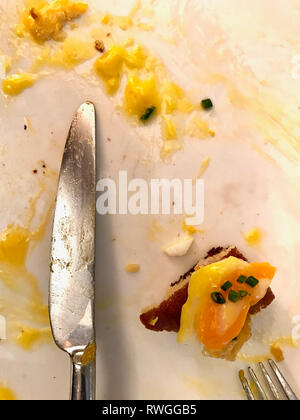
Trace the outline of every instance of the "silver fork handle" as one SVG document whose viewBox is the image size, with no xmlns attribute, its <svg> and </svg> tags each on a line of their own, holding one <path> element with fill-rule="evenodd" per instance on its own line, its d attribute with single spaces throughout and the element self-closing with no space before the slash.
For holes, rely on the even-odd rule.
<svg viewBox="0 0 300 420">
<path fill-rule="evenodd" d="M 95 388 L 96 366 L 95 361 L 85 365 L 77 362 L 76 357 L 71 357 L 72 368 L 71 381 L 71 391 L 70 400 L 95 400 Z"/>
</svg>

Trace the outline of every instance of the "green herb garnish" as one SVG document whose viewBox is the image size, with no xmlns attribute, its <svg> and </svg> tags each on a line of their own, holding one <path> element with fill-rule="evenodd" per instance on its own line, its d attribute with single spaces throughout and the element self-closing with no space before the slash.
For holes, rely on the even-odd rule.
<svg viewBox="0 0 300 420">
<path fill-rule="evenodd" d="M 231 301 L 235 303 L 240 299 L 240 297 L 239 293 L 232 290 L 229 292 L 228 299 Z"/>
<path fill-rule="evenodd" d="M 245 282 L 247 279 L 247 277 L 243 275 L 241 275 L 237 280 L 237 282 L 241 283 L 241 284 Z"/>
<path fill-rule="evenodd" d="M 201 102 L 203 109 L 207 110 L 213 108 L 213 104 L 211 99 L 207 98 L 209 99 L 205 99 L 201 101 Z"/>
<path fill-rule="evenodd" d="M 216 303 L 219 304 L 225 304 L 226 302 L 226 301 L 223 295 L 221 294 L 223 293 L 217 292 L 213 292 L 211 295 L 212 300 Z"/>
<path fill-rule="evenodd" d="M 221 288 L 223 291 L 226 291 L 232 287 L 232 283 L 228 281 L 226 282 L 225 282 Z"/>
<path fill-rule="evenodd" d="M 254 288 L 259 282 L 260 281 L 253 276 L 251 276 L 247 278 L 246 282 L 250 287 Z"/>
<path fill-rule="evenodd" d="M 143 122 L 147 121 L 154 112 L 156 109 L 156 107 L 154 106 L 150 106 L 152 107 L 147 108 L 143 115 L 141 116 L 140 120 Z"/>
<path fill-rule="evenodd" d="M 248 294 L 248 292 L 244 290 L 240 290 L 239 293 L 240 298 L 243 298 L 247 296 Z"/>
</svg>

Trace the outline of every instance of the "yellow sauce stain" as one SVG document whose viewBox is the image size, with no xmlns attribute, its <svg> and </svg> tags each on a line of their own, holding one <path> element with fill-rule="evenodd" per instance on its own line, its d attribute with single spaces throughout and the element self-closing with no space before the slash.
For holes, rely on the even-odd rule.
<svg viewBox="0 0 300 420">
<path fill-rule="evenodd" d="M 14 392 L 10 389 L 4 386 L 0 382 L 0 400 L 16 400 L 16 398 Z"/>
<path fill-rule="evenodd" d="M 126 272 L 131 273 L 135 273 L 139 271 L 140 269 L 140 265 L 138 264 L 128 264 L 127 266 L 126 264 L 125 270 Z"/>
<path fill-rule="evenodd" d="M 2 88 L 3 92 L 7 95 L 16 95 L 20 94 L 23 90 L 29 87 L 31 87 L 37 78 L 38 77 L 34 75 L 29 73 L 21 73 L 17 74 L 14 74 L 8 77 L 2 81 Z"/>
<path fill-rule="evenodd" d="M 200 395 L 206 398 L 210 398 L 214 397 L 218 395 L 223 391 L 223 387 L 221 383 L 216 381 L 214 381 L 206 377 L 204 381 L 200 382 L 199 380 L 189 376 L 185 376 L 184 381 L 185 385 L 197 392 Z"/>
<path fill-rule="evenodd" d="M 3 292 L 0 297 L 0 313 L 6 320 L 7 336 L 8 340 L 16 343 L 25 350 L 31 350 L 38 343 L 49 341 L 51 337 L 47 305 L 44 301 L 43 295 L 39 287 L 38 280 L 33 274 L 29 272 L 26 266 L 26 259 L 36 243 L 37 243 L 43 238 L 52 212 L 53 203 L 49 208 L 39 226 L 33 230 L 29 228 L 34 218 L 36 205 L 38 200 L 47 187 L 41 183 L 41 191 L 31 200 L 27 220 L 25 226 L 13 225 L 9 225 L 0 235 L 0 280 L 4 287 Z"/>
<path fill-rule="evenodd" d="M 88 5 L 84 3 L 74 2 L 67 0 L 55 0 L 48 2 L 44 2 L 28 1 L 26 9 L 23 16 L 23 27 L 25 31 L 29 32 L 34 40 L 41 43 L 51 39 L 58 40 L 62 40 L 62 30 L 66 23 L 69 22 L 85 13 L 88 8 Z M 22 34 L 22 28 L 20 25 L 17 30 L 21 36 Z"/>
<path fill-rule="evenodd" d="M 254 228 L 248 232 L 243 234 L 245 241 L 251 246 L 255 246 L 253 247 L 260 245 L 261 241 L 262 241 L 263 233 L 261 229 L 257 228 Z"/>
<path fill-rule="evenodd" d="M 52 336 L 50 328 L 40 328 L 40 329 L 27 326 L 22 326 L 20 332 L 17 336 L 15 340 L 17 344 L 25 350 L 31 350 L 34 346 L 36 343 L 47 342 L 45 341 L 50 342 Z"/>
<path fill-rule="evenodd" d="M 86 61 L 91 59 L 96 55 L 96 51 L 92 43 L 87 41 L 83 36 L 76 34 L 67 37 L 62 44 L 61 47 L 54 52 L 49 48 L 45 47 L 41 52 L 36 58 L 31 69 L 33 71 L 37 71 L 40 67 L 47 66 L 51 66 L 63 68 L 69 70 Z"/>
<path fill-rule="evenodd" d="M 93 342 L 87 346 L 81 358 L 81 363 L 84 365 L 86 365 L 94 361 L 96 356 L 96 344 Z"/>
</svg>

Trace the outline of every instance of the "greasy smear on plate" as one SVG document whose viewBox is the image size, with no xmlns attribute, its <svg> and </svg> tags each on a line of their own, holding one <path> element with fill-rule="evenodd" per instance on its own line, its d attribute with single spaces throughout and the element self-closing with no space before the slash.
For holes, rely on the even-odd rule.
<svg viewBox="0 0 300 420">
<path fill-rule="evenodd" d="M 54 51 L 49 46 L 44 46 L 40 53 L 36 58 L 31 70 L 36 71 L 43 67 L 48 66 L 62 68 L 69 70 L 82 63 L 94 57 L 96 53 L 92 42 L 87 42 L 83 35 L 75 34 L 71 34 L 60 44 L 59 48 Z"/>
<path fill-rule="evenodd" d="M 51 340 L 51 335 L 47 305 L 44 301 L 44 297 L 39 287 L 38 280 L 28 269 L 26 263 L 27 257 L 33 249 L 36 244 L 42 239 L 52 211 L 52 206 L 48 211 L 44 219 L 34 231 L 29 228 L 35 213 L 35 206 L 38 199 L 42 193 L 42 190 L 31 202 L 27 222 L 25 226 L 15 225 L 9 225 L 0 235 L 0 281 L 2 282 L 3 288 L 0 299 L 0 312 L 6 321 L 6 332 L 8 340 L 13 341 L 24 349 L 29 350 L 37 343 Z"/>
</svg>

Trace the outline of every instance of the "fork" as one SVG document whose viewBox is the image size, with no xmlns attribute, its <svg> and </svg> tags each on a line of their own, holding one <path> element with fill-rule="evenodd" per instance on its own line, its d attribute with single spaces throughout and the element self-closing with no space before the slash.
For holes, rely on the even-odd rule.
<svg viewBox="0 0 300 420">
<path fill-rule="evenodd" d="M 276 363 L 272 359 L 268 359 L 268 363 L 271 370 L 278 382 L 280 386 L 276 385 L 276 382 L 271 377 L 263 363 L 259 363 L 260 372 L 262 375 L 273 398 L 269 398 L 266 391 L 265 391 L 254 370 L 250 367 L 248 367 L 248 371 L 250 376 L 254 383 L 258 393 L 259 399 L 264 400 L 274 399 L 275 400 L 284 400 L 283 393 L 288 400 L 298 400 L 297 396 L 292 389 L 279 369 Z M 249 400 L 256 400 L 253 392 L 250 386 L 248 379 L 246 378 L 243 369 L 239 373 L 239 377 L 247 398 Z M 279 390 L 281 387 L 281 391 Z"/>
</svg>

